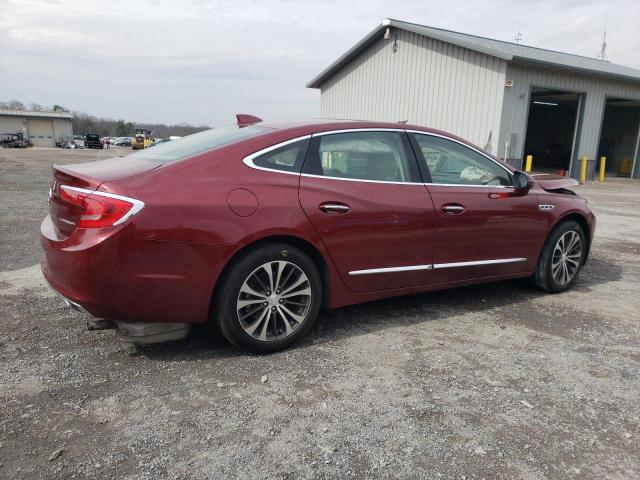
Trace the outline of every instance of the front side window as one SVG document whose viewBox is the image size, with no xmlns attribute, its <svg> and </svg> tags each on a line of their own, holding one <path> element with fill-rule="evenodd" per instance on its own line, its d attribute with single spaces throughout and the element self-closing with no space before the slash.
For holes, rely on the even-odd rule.
<svg viewBox="0 0 640 480">
<path fill-rule="evenodd" d="M 253 162 L 256 166 L 283 171 L 295 172 L 299 172 L 303 160 L 306 153 L 309 140 L 305 139 L 278 148 L 262 155 L 254 159 Z"/>
<path fill-rule="evenodd" d="M 401 134 L 397 132 L 374 131 L 328 134 L 317 137 L 316 145 L 305 165 L 305 172 L 328 177 L 359 180 L 398 182 L 411 182 L 407 156 L 404 150 Z"/>
<path fill-rule="evenodd" d="M 430 135 L 415 134 L 414 137 L 418 145 L 423 158 L 419 160 L 425 162 L 431 177 L 431 183 L 436 184 L 469 185 L 498 185 L 507 186 L 512 184 L 509 172 L 487 157 L 459 143 L 443 138 Z"/>
</svg>

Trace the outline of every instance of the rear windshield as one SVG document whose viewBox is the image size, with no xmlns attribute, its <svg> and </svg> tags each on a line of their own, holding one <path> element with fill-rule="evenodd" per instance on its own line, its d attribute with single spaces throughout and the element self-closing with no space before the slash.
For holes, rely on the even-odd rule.
<svg viewBox="0 0 640 480">
<path fill-rule="evenodd" d="M 87 134 L 86 137 L 88 139 L 98 139 L 99 137 L 99 135 L 95 134 Z"/>
<path fill-rule="evenodd" d="M 148 148 L 127 156 L 129 158 L 142 158 L 156 161 L 160 163 L 166 163 L 186 158 L 226 145 L 259 135 L 272 129 L 268 127 L 251 125 L 240 128 L 236 126 L 208 130 L 170 141 Z"/>
</svg>

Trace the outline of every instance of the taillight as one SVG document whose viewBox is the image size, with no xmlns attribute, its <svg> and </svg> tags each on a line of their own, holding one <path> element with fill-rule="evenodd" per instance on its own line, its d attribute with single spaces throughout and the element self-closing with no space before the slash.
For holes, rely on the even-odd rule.
<svg viewBox="0 0 640 480">
<path fill-rule="evenodd" d="M 80 209 L 81 214 L 75 228 L 100 228 L 113 226 L 122 223 L 127 219 L 138 212 L 144 207 L 144 203 L 138 200 L 105 192 L 101 192 L 63 185 L 60 188 L 60 199 Z"/>
</svg>

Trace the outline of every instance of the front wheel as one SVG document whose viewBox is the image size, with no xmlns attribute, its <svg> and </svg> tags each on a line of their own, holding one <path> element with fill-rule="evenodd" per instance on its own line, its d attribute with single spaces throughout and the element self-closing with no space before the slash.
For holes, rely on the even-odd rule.
<svg viewBox="0 0 640 480">
<path fill-rule="evenodd" d="M 587 249 L 585 233 L 580 225 L 574 221 L 565 221 L 552 231 L 544 245 L 533 278 L 535 285 L 545 291 L 555 293 L 567 290 L 574 284 L 586 258 Z"/>
<path fill-rule="evenodd" d="M 262 246 L 246 253 L 236 260 L 222 279 L 222 283 L 214 301 L 215 323 L 226 339 L 242 350 L 260 353 L 273 352 L 287 347 L 303 337 L 310 329 L 315 321 L 319 311 L 322 295 L 322 284 L 320 275 L 315 264 L 304 252 L 290 245 L 274 243 Z"/>
</svg>

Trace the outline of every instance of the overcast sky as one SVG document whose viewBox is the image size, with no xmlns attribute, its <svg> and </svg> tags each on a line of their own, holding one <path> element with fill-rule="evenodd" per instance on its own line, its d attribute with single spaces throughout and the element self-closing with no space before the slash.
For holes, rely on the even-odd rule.
<svg viewBox="0 0 640 480">
<path fill-rule="evenodd" d="M 319 91 L 304 88 L 306 83 L 387 17 L 504 40 L 512 42 L 519 29 L 523 44 L 595 57 L 599 53 L 606 16 L 608 16 L 607 53 L 610 61 L 640 69 L 640 0 L 481 0 L 435 2 L 427 0 L 335 0 L 242 0 L 228 1 L 170 0 L 82 0 L 74 1 L 0 0 L 0 100 L 18 99 L 26 103 L 56 104 L 97 115 L 135 121 L 221 125 L 232 123 L 236 112 L 251 113 L 272 120 L 315 117 L 319 115 Z"/>
</svg>

